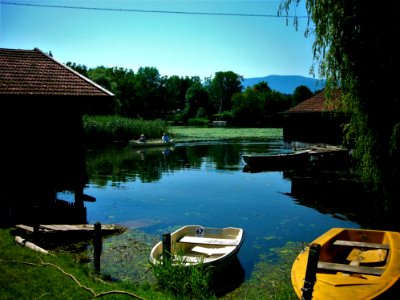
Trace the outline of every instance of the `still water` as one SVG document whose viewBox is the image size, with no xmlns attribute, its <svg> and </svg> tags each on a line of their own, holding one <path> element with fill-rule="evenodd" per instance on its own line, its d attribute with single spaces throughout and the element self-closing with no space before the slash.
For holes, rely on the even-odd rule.
<svg viewBox="0 0 400 300">
<path fill-rule="evenodd" d="M 331 192 L 325 189 L 311 188 L 308 196 L 307 189 L 300 193 L 293 190 L 292 181 L 299 178 L 306 178 L 308 183 L 317 180 L 321 185 L 321 171 L 313 177 L 313 173 L 304 174 L 304 170 L 268 171 L 251 173 L 244 171 L 245 164 L 241 155 L 247 153 L 276 153 L 289 151 L 281 139 L 262 142 L 181 144 L 169 149 L 134 149 L 124 145 L 115 145 L 100 149 L 89 149 L 87 156 L 87 168 L 90 181 L 83 192 L 96 198 L 96 202 L 84 202 L 87 209 L 87 221 L 91 224 L 96 222 L 118 224 L 158 237 L 183 225 L 192 224 L 214 227 L 230 226 L 243 228 L 245 232 L 245 240 L 239 254 L 239 259 L 245 271 L 245 279 L 250 278 L 254 267 L 261 258 L 269 257 L 273 259 L 272 249 L 285 246 L 288 241 L 299 242 L 309 242 L 332 227 L 361 227 L 354 215 L 332 204 L 337 199 L 345 199 L 347 191 L 333 187 Z M 337 172 L 328 171 L 323 177 L 330 176 L 329 183 L 338 176 Z M 67 198 L 68 194 L 61 194 L 59 198 Z"/>
</svg>

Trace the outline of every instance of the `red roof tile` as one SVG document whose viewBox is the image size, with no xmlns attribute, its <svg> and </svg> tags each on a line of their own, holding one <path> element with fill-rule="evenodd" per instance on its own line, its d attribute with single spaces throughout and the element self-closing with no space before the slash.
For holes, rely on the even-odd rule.
<svg viewBox="0 0 400 300">
<path fill-rule="evenodd" d="M 113 96 L 113 94 L 70 68 L 64 65 L 38 49 L 30 50 L 26 50 L 8 49 L 0 48 L 0 94 L 15 95 L 48 95 L 83 96 Z"/>
<path fill-rule="evenodd" d="M 330 101 L 326 101 L 325 92 L 323 89 L 322 91 L 286 111 L 285 113 L 310 113 L 314 112 L 318 113 L 325 112 L 332 112 L 338 109 L 338 104 L 339 104 L 338 100 L 340 96 L 340 92 L 338 91 L 334 92 L 332 99 Z"/>
</svg>

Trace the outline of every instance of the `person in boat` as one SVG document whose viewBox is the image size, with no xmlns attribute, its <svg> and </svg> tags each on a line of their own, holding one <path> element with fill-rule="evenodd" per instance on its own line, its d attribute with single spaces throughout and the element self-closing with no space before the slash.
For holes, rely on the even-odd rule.
<svg viewBox="0 0 400 300">
<path fill-rule="evenodd" d="M 162 142 L 169 143 L 171 141 L 169 137 L 166 133 L 163 133 L 162 137 L 161 141 L 162 139 Z"/>
<path fill-rule="evenodd" d="M 146 139 L 144 133 L 143 135 L 142 133 L 138 141 L 139 142 L 144 142 L 142 143 L 146 142 Z"/>
</svg>

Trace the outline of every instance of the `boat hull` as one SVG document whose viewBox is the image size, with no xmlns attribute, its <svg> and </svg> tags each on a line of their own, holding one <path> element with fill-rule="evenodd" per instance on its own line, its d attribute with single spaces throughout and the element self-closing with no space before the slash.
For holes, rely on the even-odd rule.
<svg viewBox="0 0 400 300">
<path fill-rule="evenodd" d="M 303 167 L 307 165 L 309 161 L 309 150 L 290 153 L 270 154 L 245 154 L 241 156 L 249 169 L 279 170 L 289 169 Z"/>
<path fill-rule="evenodd" d="M 130 146 L 134 148 L 141 148 L 160 147 L 170 147 L 175 145 L 175 141 L 171 140 L 170 142 L 154 141 L 140 142 L 136 140 L 130 140 L 129 143 Z"/>
<path fill-rule="evenodd" d="M 311 243 L 321 245 L 316 275 L 316 279 L 312 294 L 312 299 L 373 299 L 385 293 L 397 282 L 400 276 L 400 233 L 396 232 L 386 231 L 340 228 L 332 228 Z M 308 246 L 305 251 L 298 255 L 293 264 L 291 272 L 292 285 L 300 300 L 302 296 L 302 288 L 304 284 L 310 248 Z"/>
<path fill-rule="evenodd" d="M 188 266 L 201 265 L 224 266 L 230 262 L 237 255 L 244 240 L 244 234 L 241 228 L 228 227 L 224 228 L 210 228 L 197 225 L 187 225 L 171 233 L 171 248 L 172 264 Z M 159 241 L 152 249 L 150 255 L 150 262 L 154 264 L 159 264 L 163 262 L 163 242 Z"/>
</svg>

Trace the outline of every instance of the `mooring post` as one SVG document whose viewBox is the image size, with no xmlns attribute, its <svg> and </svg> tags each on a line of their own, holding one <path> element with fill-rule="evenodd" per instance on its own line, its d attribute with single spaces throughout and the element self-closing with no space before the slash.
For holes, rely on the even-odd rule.
<svg viewBox="0 0 400 300">
<path fill-rule="evenodd" d="M 169 233 L 165 233 L 167 234 L 163 234 L 162 238 L 163 254 L 163 262 L 164 264 L 171 259 L 171 234 Z"/>
<path fill-rule="evenodd" d="M 33 214 L 33 238 L 34 240 L 38 240 L 39 239 L 39 235 L 40 219 L 39 212 L 40 214 L 39 207 L 40 206 L 35 205 L 32 210 Z"/>
<path fill-rule="evenodd" d="M 316 279 L 316 274 L 317 270 L 320 251 L 321 246 L 318 244 L 314 243 L 309 246 L 309 252 L 307 264 L 305 277 L 304 284 L 301 290 L 303 291 L 301 300 L 311 300 L 314 286 Z"/>
<path fill-rule="evenodd" d="M 100 261 L 102 249 L 102 235 L 101 224 L 100 222 L 96 222 L 94 225 L 93 243 L 94 251 L 94 267 L 96 272 L 99 273 L 100 273 Z"/>
</svg>

